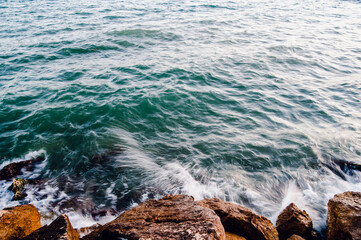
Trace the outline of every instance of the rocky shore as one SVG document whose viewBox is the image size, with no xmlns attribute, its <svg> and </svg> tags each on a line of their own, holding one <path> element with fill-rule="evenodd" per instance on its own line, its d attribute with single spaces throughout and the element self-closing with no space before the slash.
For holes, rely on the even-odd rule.
<svg viewBox="0 0 361 240">
<path fill-rule="evenodd" d="M 230 202 L 226 202 L 216 198 L 194 201 L 193 197 L 185 195 L 168 195 L 158 200 L 148 200 L 122 213 L 115 219 L 103 225 L 99 224 L 81 229 L 74 229 L 66 214 L 58 216 L 51 224 L 42 226 L 40 222 L 40 212 L 31 204 L 7 208 L 0 210 L 0 239 L 9 240 L 31 239 L 42 240 L 62 239 L 71 240 L 140 239 L 182 239 L 259 240 L 315 240 L 327 238 L 331 240 L 342 239 L 361 239 L 361 192 L 346 192 L 334 196 L 328 203 L 327 231 L 326 236 L 322 236 L 314 230 L 312 221 L 306 211 L 299 209 L 293 202 L 280 213 L 276 222 L 276 226 L 268 219 L 255 213 L 246 207 Z M 14 193 L 14 198 L 20 198 L 26 195 L 23 188 L 27 184 L 33 184 L 33 180 L 22 180 L 15 177 L 23 167 L 29 167 L 42 159 L 24 163 L 7 165 L 0 172 L 0 180 L 14 178 L 13 183 L 11 189 Z"/>
</svg>

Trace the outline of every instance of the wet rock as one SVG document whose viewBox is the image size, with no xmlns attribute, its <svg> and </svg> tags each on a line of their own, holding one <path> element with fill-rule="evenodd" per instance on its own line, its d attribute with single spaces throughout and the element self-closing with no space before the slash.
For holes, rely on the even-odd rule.
<svg viewBox="0 0 361 240">
<path fill-rule="evenodd" d="M 355 162 L 349 161 L 342 159 L 338 159 L 332 158 L 331 160 L 340 167 L 343 172 L 347 173 L 348 170 L 356 170 L 361 171 L 361 164 L 359 164 Z"/>
<path fill-rule="evenodd" d="M 94 220 L 98 221 L 101 218 L 107 216 L 114 216 L 119 214 L 116 210 L 109 208 L 105 208 L 99 209 L 92 200 L 92 199 L 87 197 L 81 196 L 75 196 L 77 197 L 73 197 L 56 201 L 51 204 L 52 207 L 57 209 L 60 213 L 75 212 L 76 212 L 80 213 L 84 215 L 89 215 L 90 213 Z"/>
<path fill-rule="evenodd" d="M 102 226 L 102 225 L 97 223 L 97 224 L 92 225 L 92 226 L 80 228 L 79 229 L 75 229 L 79 235 L 81 237 L 82 237 L 89 234 L 96 229 Z"/>
<path fill-rule="evenodd" d="M 33 205 L 23 205 L 19 206 L 10 208 L 6 208 L 0 211 L 0 239 L 4 240 L 8 240 L 19 239 L 27 235 L 41 227 L 40 218 L 40 214 L 37 210 Z"/>
<path fill-rule="evenodd" d="M 328 205 L 327 230 L 327 238 L 330 240 L 336 240 L 341 239 L 345 240 L 354 239 L 361 239 L 361 192 L 346 192 L 344 193 L 335 195 L 332 199 L 329 200 Z"/>
<path fill-rule="evenodd" d="M 118 214 L 118 212 L 116 210 L 112 209 L 99 209 L 101 210 L 96 210 L 92 212 L 91 211 L 91 216 L 92 216 L 94 220 L 98 221 L 101 217 L 110 216 L 114 216 Z"/>
<path fill-rule="evenodd" d="M 27 196 L 27 195 L 25 192 L 25 187 L 28 183 L 29 182 L 25 179 L 19 178 L 15 178 L 17 179 L 13 179 L 13 183 L 12 184 L 9 188 L 14 194 L 12 201 L 19 200 L 20 200 Z"/>
<path fill-rule="evenodd" d="M 219 216 L 224 227 L 227 232 L 231 232 L 244 237 L 249 240 L 259 240 L 263 239 L 268 240 L 278 240 L 278 233 L 275 227 L 270 220 L 262 216 L 258 215 L 254 213 L 250 210 L 240 205 L 228 202 L 221 201 L 220 199 L 215 198 L 211 199 L 205 199 L 197 202 L 202 206 L 207 207 L 215 211 L 215 213 Z"/>
<path fill-rule="evenodd" d="M 97 239 L 119 239 L 123 238 L 131 240 L 132 239 L 210 239 L 225 239 L 225 232 L 218 216 L 210 209 L 199 205 L 195 203 L 192 197 L 181 195 L 174 196 L 168 195 L 159 200 L 149 200 L 123 213 L 116 219 L 102 226 L 83 238 L 84 240 Z"/>
<path fill-rule="evenodd" d="M 42 184 L 43 184 L 47 181 L 43 179 L 41 180 L 30 179 L 14 178 L 12 183 L 8 190 L 11 190 L 14 194 L 14 198 L 13 196 L 12 201 L 16 201 L 24 199 L 27 195 L 26 190 L 26 186 L 29 185 L 38 185 L 39 189 L 41 188 Z"/>
<path fill-rule="evenodd" d="M 78 234 L 73 228 L 68 218 L 65 214 L 63 214 L 53 221 L 50 225 L 46 225 L 33 232 L 29 235 L 22 239 L 23 240 L 76 240 L 80 239 Z"/>
<path fill-rule="evenodd" d="M 341 178 L 346 181 L 347 180 L 345 174 L 350 176 L 354 176 L 356 173 L 356 171 L 361 171 L 361 164 L 354 161 L 349 161 L 344 159 L 340 159 L 332 157 L 327 161 L 325 162 L 320 162 L 324 165 L 329 169 L 335 174 Z"/>
<path fill-rule="evenodd" d="M 247 240 L 243 237 L 232 233 L 226 232 L 226 240 Z"/>
<path fill-rule="evenodd" d="M 44 157 L 38 157 L 34 159 L 17 162 L 12 163 L 7 165 L 2 169 L 0 171 L 0 180 L 8 180 L 13 178 L 17 176 L 22 174 L 22 169 L 24 169 L 24 168 L 28 171 L 32 171 L 34 167 L 35 164 L 40 162 L 44 160 Z"/>
<path fill-rule="evenodd" d="M 63 213 L 71 211 L 79 212 L 83 214 L 84 215 L 88 214 L 91 212 L 95 211 L 96 206 L 95 205 L 93 201 L 89 198 L 77 196 L 78 197 L 73 197 L 69 199 L 64 199 L 60 201 L 56 202 L 54 202 L 52 206 L 54 207 L 56 206 L 61 213 Z"/>
<path fill-rule="evenodd" d="M 293 235 L 286 240 L 306 240 L 306 239 L 295 234 Z"/>
<path fill-rule="evenodd" d="M 323 238 L 322 239 L 321 234 L 313 229 L 311 232 L 311 235 L 309 239 L 312 240 L 322 240 Z"/>
<path fill-rule="evenodd" d="M 311 234 L 313 227 L 312 221 L 306 211 L 301 210 L 293 203 L 289 204 L 281 213 L 278 217 L 276 224 L 277 229 L 279 233 L 280 240 L 286 239 L 290 237 L 295 234 L 307 239 L 311 239 Z"/>
<path fill-rule="evenodd" d="M 27 181 L 29 185 L 33 185 L 41 187 L 49 180 L 47 179 L 27 179 Z"/>
</svg>

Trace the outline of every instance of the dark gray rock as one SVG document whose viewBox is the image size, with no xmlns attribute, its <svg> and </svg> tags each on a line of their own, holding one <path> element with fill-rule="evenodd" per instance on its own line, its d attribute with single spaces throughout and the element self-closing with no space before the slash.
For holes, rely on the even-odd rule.
<svg viewBox="0 0 361 240">
<path fill-rule="evenodd" d="M 17 176 L 22 174 L 22 169 L 24 169 L 24 168 L 28 171 L 34 170 L 33 169 L 35 164 L 43 161 L 44 159 L 44 157 L 38 157 L 34 159 L 17 162 L 12 163 L 7 165 L 0 170 L 0 180 L 9 180 L 16 177 Z"/>
</svg>

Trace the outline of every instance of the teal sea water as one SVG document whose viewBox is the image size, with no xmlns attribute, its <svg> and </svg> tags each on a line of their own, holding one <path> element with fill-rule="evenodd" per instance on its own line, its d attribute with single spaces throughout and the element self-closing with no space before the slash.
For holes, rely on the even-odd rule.
<svg viewBox="0 0 361 240">
<path fill-rule="evenodd" d="M 76 227 L 109 220 L 113 216 L 93 217 L 91 211 L 120 212 L 146 199 L 157 198 L 166 194 L 189 194 L 196 198 L 215 197 L 242 204 L 274 221 L 281 210 L 292 201 L 309 212 L 318 231 L 324 227 L 327 213 L 327 202 L 334 194 L 349 190 L 361 191 L 361 174 L 357 170 L 341 168 L 333 161 L 339 159 L 361 163 L 361 3 L 357 1 L 323 0 L 288 1 L 278 0 L 214 1 L 198 0 L 180 1 L 152 0 L 132 1 L 126 0 L 52 1 L 48 0 L 18 1 L 0 1 L 0 166 L 41 155 L 47 159 L 33 171 L 24 173 L 25 178 L 47 179 L 41 187 L 28 186 L 28 196 L 22 201 L 11 201 L 12 193 L 6 190 L 11 181 L 0 181 L 0 207 L 28 203 L 34 203 L 49 220 L 61 212 L 68 214 Z"/>
</svg>

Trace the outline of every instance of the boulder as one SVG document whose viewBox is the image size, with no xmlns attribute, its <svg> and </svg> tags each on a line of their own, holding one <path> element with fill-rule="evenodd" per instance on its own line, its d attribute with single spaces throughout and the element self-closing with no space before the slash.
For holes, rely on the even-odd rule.
<svg viewBox="0 0 361 240">
<path fill-rule="evenodd" d="M 226 232 L 226 240 L 247 240 L 243 237 L 232 233 Z"/>
<path fill-rule="evenodd" d="M 12 185 L 10 186 L 10 190 L 14 193 L 14 197 L 13 197 L 12 201 L 16 200 L 20 200 L 27 196 L 27 195 L 25 192 L 25 187 L 28 183 L 29 182 L 25 179 L 19 178 L 14 178 L 13 181 Z"/>
<path fill-rule="evenodd" d="M 289 204 L 281 213 L 278 217 L 276 224 L 277 229 L 279 233 L 280 240 L 284 240 L 295 234 L 304 238 L 309 239 L 311 238 L 313 228 L 313 224 L 311 219 L 306 211 L 301 210 L 293 203 Z"/>
<path fill-rule="evenodd" d="M 215 213 L 219 216 L 224 227 L 227 232 L 234 233 L 238 235 L 242 236 L 249 240 L 278 240 L 278 233 L 275 227 L 270 220 L 262 216 L 256 214 L 249 209 L 237 204 L 226 202 L 216 198 L 211 199 L 205 199 L 197 202 L 202 206 L 207 207 L 215 211 Z"/>
<path fill-rule="evenodd" d="M 357 239 L 361 239 L 361 192 L 346 192 L 344 193 L 335 195 L 332 199 L 329 200 L 328 205 L 327 228 L 327 237 L 329 240 L 344 239 L 342 240 Z"/>
<path fill-rule="evenodd" d="M 29 171 L 33 170 L 34 165 L 44 160 L 44 157 L 36 157 L 38 158 L 23 161 L 17 162 L 12 163 L 7 165 L 0 170 L 0 180 L 8 180 L 13 178 L 17 176 L 22 174 L 22 169 L 25 168 Z"/>
<path fill-rule="evenodd" d="M 78 234 L 73 228 L 68 218 L 65 214 L 63 214 L 53 221 L 50 225 L 46 225 L 40 228 L 33 232 L 29 235 L 24 238 L 21 239 L 23 240 L 76 240 L 80 239 Z"/>
<path fill-rule="evenodd" d="M 19 206 L 10 208 L 6 208 L 0 211 L 0 239 L 4 240 L 8 240 L 19 239 L 27 235 L 41 227 L 40 218 L 40 214 L 37 210 L 34 205 L 23 205 Z"/>
<path fill-rule="evenodd" d="M 293 235 L 286 240 L 306 240 L 306 239 L 295 234 Z"/>
<path fill-rule="evenodd" d="M 184 195 L 168 195 L 159 200 L 149 200 L 125 212 L 114 220 L 100 227 L 82 239 L 86 240 L 99 239 L 120 239 L 124 238 L 129 240 L 136 239 L 209 239 L 218 239 L 225 240 L 225 234 L 224 229 L 218 216 L 210 209 L 197 204 L 192 197 Z"/>
</svg>

